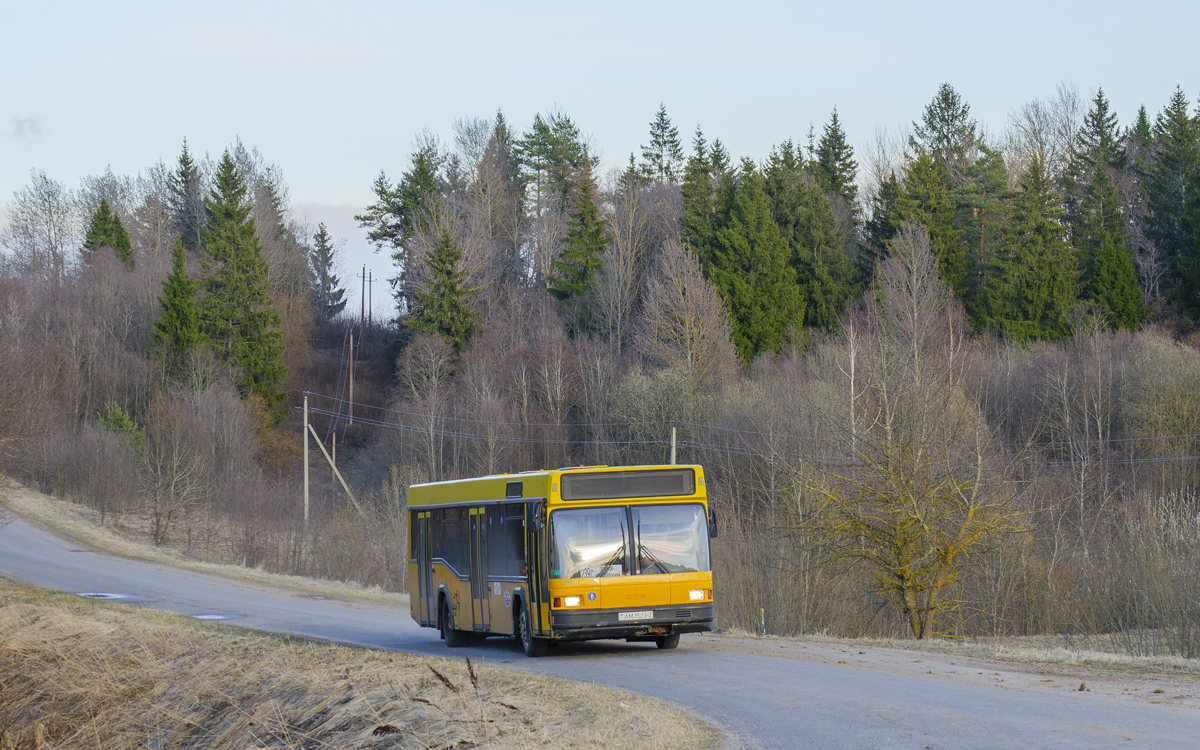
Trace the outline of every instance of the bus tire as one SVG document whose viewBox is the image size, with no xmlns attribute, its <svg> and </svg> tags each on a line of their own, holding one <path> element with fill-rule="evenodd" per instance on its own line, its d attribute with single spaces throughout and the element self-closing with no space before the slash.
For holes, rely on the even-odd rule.
<svg viewBox="0 0 1200 750">
<path fill-rule="evenodd" d="M 443 599 L 442 622 L 442 636 L 448 647 L 453 648 L 462 647 L 467 645 L 468 633 L 454 628 L 451 616 L 451 611 L 449 603 Z"/>
<path fill-rule="evenodd" d="M 523 606 L 519 609 L 517 628 L 523 650 L 528 657 L 537 657 L 544 656 L 547 650 L 547 643 L 545 639 L 533 637 L 529 622 L 527 608 Z"/>
<path fill-rule="evenodd" d="M 655 637 L 655 640 L 657 647 L 664 650 L 677 648 L 680 640 L 680 634 L 671 634 L 671 635 Z"/>
</svg>

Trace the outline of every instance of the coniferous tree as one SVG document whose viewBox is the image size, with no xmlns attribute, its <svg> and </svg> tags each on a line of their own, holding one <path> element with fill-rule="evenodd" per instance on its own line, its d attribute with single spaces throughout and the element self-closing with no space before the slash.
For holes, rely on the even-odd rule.
<svg viewBox="0 0 1200 750">
<path fill-rule="evenodd" d="M 160 364 L 165 374 L 171 378 L 179 378 L 190 357 L 206 341 L 200 327 L 200 316 L 197 304 L 198 283 L 187 273 L 184 246 L 177 240 L 172 252 L 172 269 L 163 282 L 163 291 L 159 298 L 160 314 L 152 329 L 147 356 Z"/>
<path fill-rule="evenodd" d="M 859 213 L 858 205 L 857 166 L 853 148 L 847 141 L 835 107 L 831 115 L 830 121 L 826 124 L 815 152 L 814 172 L 820 185 L 825 191 L 841 197 L 856 219 Z"/>
<path fill-rule="evenodd" d="M 1200 287 L 1193 288 L 1190 279 L 1197 275 L 1186 267 L 1193 263 L 1192 251 L 1196 228 L 1187 220 L 1188 201 L 1197 199 L 1189 191 L 1190 177 L 1200 171 L 1200 117 L 1194 118 L 1189 114 L 1189 101 L 1178 88 L 1170 101 L 1157 117 L 1153 129 L 1152 161 L 1147 169 L 1146 190 L 1150 215 L 1147 221 L 1147 234 L 1174 270 L 1177 282 L 1185 286 L 1173 294 L 1180 302 L 1200 293 Z"/>
<path fill-rule="evenodd" d="M 1127 158 L 1121 142 L 1117 119 L 1103 93 L 1099 90 L 1077 136 L 1063 181 L 1066 209 L 1064 220 L 1070 232 L 1070 242 L 1079 252 L 1086 282 L 1095 268 L 1095 261 L 1102 252 L 1107 238 L 1110 234 L 1118 247 L 1123 248 L 1129 241 L 1127 222 L 1112 176 L 1126 167 Z"/>
<path fill-rule="evenodd" d="M 713 168 L 707 143 L 698 125 L 693 141 L 693 153 L 686 162 L 681 189 L 682 205 L 681 209 L 680 230 L 682 243 L 698 255 L 703 255 L 702 249 L 710 243 L 712 238 L 714 216 L 716 208 Z"/>
<path fill-rule="evenodd" d="M 129 266 L 133 266 L 133 252 L 130 238 L 118 215 L 111 210 L 106 199 L 102 199 L 100 206 L 93 215 L 88 227 L 83 245 L 85 251 L 84 258 L 91 257 L 103 247 L 110 247 L 118 259 Z"/>
<path fill-rule="evenodd" d="M 856 275 L 859 287 L 865 288 L 869 286 L 874 276 L 876 266 L 886 258 L 890 241 L 895 237 L 899 225 L 893 223 L 898 211 L 898 204 L 903 190 L 894 172 L 891 172 L 888 178 L 883 181 L 871 202 L 870 216 L 864 225 L 863 242 L 860 246 L 855 262 Z"/>
<path fill-rule="evenodd" d="M 683 161 L 683 154 L 677 128 L 673 125 L 666 111 L 664 103 L 660 105 L 654 120 L 650 124 L 650 143 L 642 147 L 643 171 L 649 178 L 661 182 L 675 182 L 679 169 Z"/>
<path fill-rule="evenodd" d="M 340 285 L 340 281 L 334 272 L 337 261 L 337 250 L 333 244 L 325 226 L 322 221 L 313 237 L 314 243 L 309 256 L 309 262 L 313 285 L 313 294 L 319 316 L 330 321 L 346 307 L 345 290 Z"/>
<path fill-rule="evenodd" d="M 203 192 L 204 188 L 203 175 L 191 155 L 185 138 L 175 171 L 169 176 L 170 204 L 174 229 L 185 249 L 194 252 L 201 246 L 201 231 L 205 220 Z"/>
<path fill-rule="evenodd" d="M 428 258 L 428 278 L 425 288 L 416 292 L 410 325 L 414 330 L 439 335 L 460 352 L 466 347 L 475 329 L 477 316 L 468 301 L 473 291 L 467 286 L 465 273 L 459 267 L 462 255 L 448 227 L 443 227 L 434 250 Z"/>
<path fill-rule="evenodd" d="M 1061 340 L 1071 333 L 1066 313 L 1077 298 L 1079 270 L 1074 252 L 1064 239 L 1058 195 L 1054 184 L 1035 153 L 1021 184 L 1021 190 L 1013 200 L 1013 216 L 1002 247 L 988 263 L 984 290 L 980 297 L 981 323 L 997 329 L 1013 339 L 1022 342 L 1038 339 Z"/>
<path fill-rule="evenodd" d="M 1094 267 L 1090 276 L 1084 280 L 1084 297 L 1096 301 L 1107 312 L 1110 326 L 1115 330 L 1119 328 L 1133 331 L 1147 312 L 1130 253 L 1110 235 L 1105 238 L 1103 248 L 1094 261 Z"/>
<path fill-rule="evenodd" d="M 590 322 L 587 313 L 587 297 L 591 290 L 595 275 L 600 267 L 600 257 L 609 241 L 605 233 L 605 221 L 600 215 L 595 199 L 595 187 L 591 175 L 590 162 L 585 158 L 582 174 L 578 177 L 578 188 L 569 222 L 565 246 L 559 258 L 553 262 L 553 272 L 547 280 L 549 292 L 563 302 L 568 302 L 575 307 L 575 313 L 570 324 L 573 333 L 587 331 Z"/>
<path fill-rule="evenodd" d="M 761 351 L 778 351 L 788 344 L 792 331 L 799 328 L 804 318 L 805 302 L 797 285 L 789 246 L 772 216 L 772 205 L 765 189 L 765 181 L 752 162 L 744 161 L 736 185 L 730 185 L 721 191 L 726 202 L 721 223 L 703 266 L 705 275 L 717 289 L 729 311 L 733 340 L 740 359 L 747 364 Z"/>
<path fill-rule="evenodd" d="M 949 190 L 945 169 L 926 151 L 921 151 L 917 158 L 909 165 L 892 213 L 893 232 L 905 221 L 911 221 L 926 229 L 934 256 L 937 258 L 940 272 L 960 298 L 965 292 L 967 276 L 965 261 L 965 248 L 953 226 L 954 210 L 949 198 Z"/>
<path fill-rule="evenodd" d="M 973 309 L 982 286 L 989 262 L 1005 241 L 1005 234 L 1008 230 L 1008 203 L 1011 197 L 1011 191 L 1008 186 L 1008 173 L 1002 154 L 981 144 L 979 148 L 981 156 L 967 168 L 962 183 L 950 192 L 950 200 L 954 207 L 954 229 L 964 245 L 966 278 L 964 297 L 969 309 Z M 977 324 L 982 322 L 976 317 Z"/>
<path fill-rule="evenodd" d="M 970 107 L 950 84 L 943 82 L 934 98 L 927 106 L 920 122 L 913 122 L 913 146 L 930 154 L 934 161 L 944 172 L 949 185 L 957 187 L 965 177 L 966 170 L 972 161 L 978 138 L 976 121 L 970 117 Z"/>
<path fill-rule="evenodd" d="M 238 389 L 244 394 L 255 394 L 269 406 L 279 404 L 286 396 L 281 389 L 287 370 L 280 362 L 284 347 L 280 330 L 281 320 L 267 291 L 268 270 L 257 235 L 245 181 L 227 150 L 218 165 L 215 183 L 205 204 L 206 225 L 202 230 L 204 252 L 201 264 L 204 274 L 201 287 L 205 293 L 200 302 L 201 329 L 222 360 L 236 368 Z"/>
</svg>

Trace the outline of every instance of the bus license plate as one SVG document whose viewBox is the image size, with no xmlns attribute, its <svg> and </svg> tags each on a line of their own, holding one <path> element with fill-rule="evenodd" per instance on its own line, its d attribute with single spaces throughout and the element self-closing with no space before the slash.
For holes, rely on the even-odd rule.
<svg viewBox="0 0 1200 750">
<path fill-rule="evenodd" d="M 635 611 L 633 612 L 622 612 L 618 614 L 619 621 L 637 620 L 644 619 L 651 619 L 654 614 L 650 611 Z"/>
</svg>

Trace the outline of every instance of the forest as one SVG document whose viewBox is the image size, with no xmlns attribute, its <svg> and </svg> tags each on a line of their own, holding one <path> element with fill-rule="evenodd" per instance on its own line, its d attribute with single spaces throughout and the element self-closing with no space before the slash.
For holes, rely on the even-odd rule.
<svg viewBox="0 0 1200 750">
<path fill-rule="evenodd" d="M 338 239 L 294 213 L 281 168 L 238 140 L 212 158 L 184 143 L 178 158 L 127 177 L 107 171 L 70 188 L 37 170 L 10 201 L 0 245 L 0 471 L 90 510 L 101 523 L 201 559 L 406 590 L 405 493 L 414 482 L 565 466 L 668 462 L 703 464 L 721 533 L 713 545 L 718 625 L 753 632 L 923 638 L 1049 635 L 1145 655 L 1200 657 L 1200 331 L 1200 111 L 1179 88 L 1123 125 L 1105 97 L 1062 82 L 1052 94 L 1013 107 L 1005 124 L 982 126 L 953 86 L 943 83 L 907 128 L 878 130 L 856 153 L 834 111 L 801 140 L 786 138 L 759 160 L 731 158 L 729 145 L 697 126 L 688 143 L 660 105 L 640 153 L 606 166 L 580 124 L 556 108 L 517 128 L 502 113 L 453 121 L 448 139 L 422 131 L 405 165 L 383 165 L 357 222 L 390 261 L 396 318 L 380 321 L 356 303 Z M 318 437 L 309 453 L 310 499 L 303 497 L 302 404 Z"/>
</svg>

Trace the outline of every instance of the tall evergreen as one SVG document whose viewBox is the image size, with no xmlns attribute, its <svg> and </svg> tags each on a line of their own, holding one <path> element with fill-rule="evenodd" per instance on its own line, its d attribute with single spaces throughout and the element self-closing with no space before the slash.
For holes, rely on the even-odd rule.
<svg viewBox="0 0 1200 750">
<path fill-rule="evenodd" d="M 340 286 L 340 281 L 334 272 L 337 260 L 335 248 L 325 226 L 322 221 L 313 237 L 313 246 L 309 255 L 309 263 L 313 286 L 313 295 L 319 316 L 326 320 L 330 320 L 343 311 L 347 303 L 345 296 L 345 289 Z"/>
<path fill-rule="evenodd" d="M 205 219 L 203 190 L 204 186 L 203 175 L 191 155 L 185 138 L 180 156 L 178 157 L 176 167 L 169 177 L 170 203 L 173 226 L 181 242 L 186 250 L 194 252 L 201 246 L 201 232 Z"/>
<path fill-rule="evenodd" d="M 853 266 L 843 250 L 845 239 L 838 231 L 837 219 L 827 194 L 809 173 L 791 141 L 787 141 L 770 155 L 764 170 L 765 188 L 772 204 L 773 216 L 790 250 L 789 260 L 805 304 L 804 325 L 831 330 L 836 329 L 846 306 L 855 294 Z"/>
<path fill-rule="evenodd" d="M 702 250 L 712 239 L 714 217 L 716 209 L 713 167 L 707 143 L 698 125 L 693 140 L 693 153 L 688 159 L 685 165 L 681 189 L 681 205 L 680 232 L 683 243 L 699 255 L 703 255 Z"/>
<path fill-rule="evenodd" d="M 257 236 L 245 182 L 228 150 L 218 164 L 214 185 L 205 203 L 206 225 L 202 230 L 204 252 L 201 263 L 203 273 L 202 288 L 205 293 L 200 302 L 201 329 L 221 358 L 237 369 L 239 390 L 244 394 L 256 394 L 270 407 L 283 401 L 287 395 L 281 390 L 287 369 L 279 362 L 284 350 L 280 318 L 267 291 L 268 268 Z"/>
<path fill-rule="evenodd" d="M 965 265 L 966 277 L 964 298 L 970 308 L 977 299 L 990 261 L 1005 241 L 1005 234 L 1008 230 L 1010 190 L 1008 186 L 1008 173 L 1002 154 L 981 144 L 979 148 L 982 156 L 967 168 L 963 181 L 950 192 L 950 200 L 954 207 L 953 227 L 965 246 Z"/>
<path fill-rule="evenodd" d="M 650 124 L 650 143 L 641 147 L 644 171 L 649 178 L 660 182 L 675 182 L 683 162 L 683 154 L 678 130 L 672 123 L 665 109 L 665 104 L 661 104 L 654 119 Z"/>
<path fill-rule="evenodd" d="M 425 287 L 415 293 L 413 312 L 409 325 L 417 331 L 440 335 L 458 351 L 463 351 L 475 330 L 477 316 L 468 301 L 473 291 L 467 286 L 465 274 L 459 267 L 462 255 L 448 227 L 443 227 L 438 237 L 437 244 L 428 259 L 428 276 Z"/>
<path fill-rule="evenodd" d="M 978 141 L 977 123 L 970 115 L 970 107 L 950 84 L 942 83 L 933 99 L 927 106 L 920 122 L 913 122 L 913 143 L 918 149 L 929 153 L 935 163 L 944 171 L 948 184 L 957 187 L 964 178 Z"/>
<path fill-rule="evenodd" d="M 198 284 L 187 272 L 184 248 L 178 238 L 172 252 L 172 270 L 164 280 L 162 293 L 159 297 L 160 314 L 150 334 L 150 345 L 146 356 L 159 363 L 166 375 L 171 378 L 179 378 L 190 356 L 206 341 L 200 327 L 200 316 L 197 303 Z"/>
<path fill-rule="evenodd" d="M 553 262 L 553 271 L 547 280 L 548 290 L 558 299 L 572 304 L 575 308 L 575 314 L 571 323 L 573 332 L 581 332 L 590 327 L 586 310 L 588 295 L 600 266 L 600 258 L 608 242 L 605 232 L 605 223 L 599 212 L 595 199 L 596 190 L 591 174 L 590 162 L 585 158 L 583 170 L 578 179 L 578 187 L 569 221 L 565 245 L 558 259 Z"/>
<path fill-rule="evenodd" d="M 1099 89 L 1085 118 L 1072 149 L 1071 158 L 1063 178 L 1066 210 L 1065 222 L 1069 229 L 1071 243 L 1079 252 L 1086 280 L 1094 270 L 1095 261 L 1102 252 L 1107 237 L 1111 236 L 1118 247 L 1122 248 L 1130 241 L 1127 220 L 1112 177 L 1127 166 L 1127 161 L 1116 116 L 1111 112 L 1103 91 Z"/>
<path fill-rule="evenodd" d="M 892 214 L 893 231 L 899 228 L 903 221 L 910 220 L 922 226 L 928 234 L 933 254 L 937 258 L 940 272 L 953 288 L 957 297 L 961 297 L 966 291 L 967 271 L 965 261 L 965 248 L 953 226 L 954 210 L 950 201 L 948 181 L 945 169 L 926 151 L 922 150 L 906 171 Z"/>
<path fill-rule="evenodd" d="M 92 217 L 88 227 L 83 245 L 85 259 L 91 257 L 103 247 L 110 247 L 118 259 L 129 266 L 133 266 L 133 252 L 130 238 L 118 214 L 111 210 L 106 199 L 102 199 L 99 207 Z"/>
<path fill-rule="evenodd" d="M 830 120 L 825 126 L 815 152 L 814 172 L 820 185 L 824 190 L 841 198 L 856 220 L 859 215 L 857 177 L 857 166 L 853 148 L 848 142 L 839 120 L 836 106 L 832 112 Z"/>
<path fill-rule="evenodd" d="M 1130 254 L 1124 245 L 1118 244 L 1110 234 L 1105 238 L 1103 248 L 1095 259 L 1090 276 L 1084 280 L 1084 297 L 1096 301 L 1108 314 L 1110 327 L 1134 331 L 1147 311 Z"/>
<path fill-rule="evenodd" d="M 772 214 L 772 205 L 765 188 L 765 180 L 752 162 L 744 161 L 737 185 L 730 185 L 721 191 L 727 202 L 723 219 L 703 268 L 708 280 L 714 284 L 729 310 L 733 341 L 740 359 L 747 364 L 758 354 L 765 351 L 778 351 L 788 344 L 791 333 L 802 325 L 805 307 L 791 262 L 791 250 Z"/>
<path fill-rule="evenodd" d="M 871 200 L 869 217 L 863 226 L 863 240 L 855 260 L 855 269 L 859 286 L 863 288 L 869 286 L 874 276 L 876 266 L 886 258 L 889 244 L 896 234 L 899 224 L 893 223 L 898 211 L 898 203 L 903 191 L 901 185 L 893 171 L 881 184 Z"/>
<path fill-rule="evenodd" d="M 1013 199 L 1011 223 L 1006 233 L 1004 245 L 988 262 L 984 290 L 976 307 L 981 324 L 995 328 L 1015 340 L 1023 342 L 1036 339 L 1061 340 L 1071 333 L 1066 313 L 1077 298 L 1078 265 L 1073 251 L 1063 238 L 1061 215 L 1056 187 L 1035 153 L 1021 184 L 1021 190 Z"/>
<path fill-rule="evenodd" d="M 539 211 L 551 208 L 568 210 L 573 192 L 573 183 L 586 157 L 586 148 L 577 126 L 565 113 L 553 112 L 544 119 L 540 114 L 535 116 L 531 129 L 514 143 L 514 153 L 526 184 L 531 191 L 535 209 Z"/>
<path fill-rule="evenodd" d="M 1200 294 L 1200 288 L 1190 288 L 1192 275 L 1185 266 L 1191 265 L 1196 228 L 1187 220 L 1188 201 L 1197 199 L 1190 191 L 1190 178 L 1200 170 L 1200 117 L 1193 118 L 1189 112 L 1189 101 L 1178 88 L 1169 103 L 1157 117 L 1153 129 L 1152 161 L 1147 170 L 1146 188 L 1150 216 L 1147 222 L 1147 235 L 1177 273 L 1176 282 L 1187 286 L 1174 295 L 1181 300 Z"/>
</svg>

